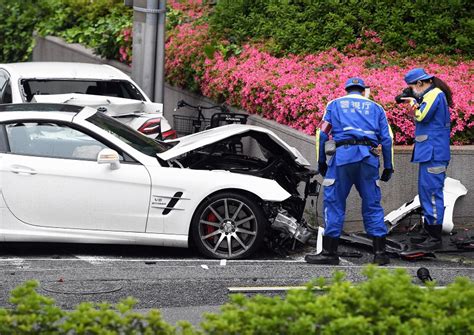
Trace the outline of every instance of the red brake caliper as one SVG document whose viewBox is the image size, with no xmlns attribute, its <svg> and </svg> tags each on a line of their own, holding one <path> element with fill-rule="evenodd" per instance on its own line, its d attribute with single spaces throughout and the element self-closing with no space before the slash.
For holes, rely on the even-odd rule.
<svg viewBox="0 0 474 335">
<path fill-rule="evenodd" d="M 204 228 L 206 235 L 208 235 L 218 229 L 215 227 L 210 225 L 206 225 Z M 217 218 L 213 212 L 210 212 L 207 217 L 207 221 L 212 222 L 218 222 Z M 216 236 L 213 236 L 209 238 L 212 238 Z"/>
</svg>

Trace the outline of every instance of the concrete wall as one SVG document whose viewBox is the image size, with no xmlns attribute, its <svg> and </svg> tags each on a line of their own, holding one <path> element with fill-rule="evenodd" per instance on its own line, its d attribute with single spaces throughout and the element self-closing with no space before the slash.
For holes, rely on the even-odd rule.
<svg viewBox="0 0 474 335">
<path fill-rule="evenodd" d="M 55 61 L 89 63 L 103 63 L 111 65 L 130 75 L 131 73 L 131 67 L 127 65 L 114 60 L 107 60 L 93 54 L 91 50 L 79 44 L 67 44 L 61 38 L 50 36 L 44 38 L 40 37 L 36 37 L 36 44 L 33 50 L 33 61 Z"/>
<path fill-rule="evenodd" d="M 383 205 L 386 213 L 399 207 L 404 203 L 412 199 L 417 193 L 417 165 L 410 163 L 412 147 L 398 146 L 395 150 L 395 173 L 392 179 L 387 183 L 382 183 Z M 467 146 L 461 147 L 451 146 L 452 159 L 448 168 L 448 176 L 459 180 L 468 188 L 468 194 L 457 201 L 455 209 L 455 224 L 468 224 L 474 222 L 474 174 L 471 169 L 474 164 L 474 146 Z M 103 60 L 96 56 L 89 50 L 79 45 L 68 45 L 58 38 L 52 37 L 37 38 L 37 44 L 33 53 L 33 61 L 64 61 L 106 63 L 110 64 L 131 75 L 131 68 L 118 62 Z M 271 120 L 267 120 L 255 115 L 251 115 L 248 123 L 271 129 L 289 144 L 295 147 L 315 166 L 315 140 L 313 136 L 309 136 L 293 129 L 279 124 Z M 192 104 L 215 104 L 206 98 L 172 86 L 166 85 L 164 111 L 165 116 L 172 124 L 174 111 L 177 101 L 183 99 Z M 361 227 L 360 202 L 357 192 L 353 188 L 347 202 L 346 225 Z M 210 117 L 210 114 L 205 114 L 204 117 Z M 187 111 L 179 111 L 180 115 Z"/>
</svg>

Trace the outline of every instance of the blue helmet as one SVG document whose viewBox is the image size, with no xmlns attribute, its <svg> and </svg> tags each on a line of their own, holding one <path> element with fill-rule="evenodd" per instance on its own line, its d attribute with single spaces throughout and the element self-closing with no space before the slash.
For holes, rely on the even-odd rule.
<svg viewBox="0 0 474 335">
<path fill-rule="evenodd" d="M 406 74 L 404 79 L 407 84 L 413 84 L 417 82 L 417 81 L 421 81 L 433 78 L 435 76 L 427 74 L 425 70 L 422 68 L 416 68 L 411 70 Z"/>
<path fill-rule="evenodd" d="M 350 78 L 346 81 L 345 88 L 347 90 L 352 87 L 358 87 L 362 89 L 365 89 L 366 87 L 364 82 L 363 79 L 357 77 L 353 77 L 351 78 Z"/>
</svg>

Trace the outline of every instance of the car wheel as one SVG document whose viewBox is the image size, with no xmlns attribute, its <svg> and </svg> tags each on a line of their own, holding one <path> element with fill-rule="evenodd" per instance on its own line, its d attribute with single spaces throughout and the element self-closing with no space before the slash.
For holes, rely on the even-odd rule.
<svg viewBox="0 0 474 335">
<path fill-rule="evenodd" d="M 254 199 L 248 196 L 242 194 L 231 192 L 226 192 L 213 195 L 204 200 L 198 207 L 194 215 L 192 223 L 192 235 L 195 245 L 201 253 L 209 257 L 216 258 L 235 259 L 247 257 L 255 252 L 260 246 L 262 242 L 265 229 L 265 218 L 262 210 Z"/>
</svg>

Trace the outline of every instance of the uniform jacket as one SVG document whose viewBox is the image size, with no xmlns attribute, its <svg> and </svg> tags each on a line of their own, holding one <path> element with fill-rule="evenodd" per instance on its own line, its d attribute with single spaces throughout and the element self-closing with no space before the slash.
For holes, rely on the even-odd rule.
<svg viewBox="0 0 474 335">
<path fill-rule="evenodd" d="M 330 133 L 336 142 L 347 140 L 369 140 L 375 146 L 382 145 L 382 151 L 384 163 L 384 168 L 393 169 L 393 145 L 392 132 L 388 123 L 383 107 L 358 93 L 352 92 L 347 95 L 331 101 L 327 105 L 323 120 L 331 124 L 332 128 Z M 324 151 L 325 142 L 329 139 L 329 134 L 317 128 L 316 137 L 316 153 L 319 163 L 323 163 L 327 161 L 327 165 L 337 164 L 337 166 L 361 161 L 365 159 L 368 164 L 379 167 L 379 158 L 370 153 L 370 147 L 365 145 L 344 145 L 337 148 L 333 159 L 328 160 Z"/>
<path fill-rule="evenodd" d="M 450 116 L 446 97 L 443 91 L 436 87 L 432 87 L 423 94 L 420 103 L 420 107 L 415 112 L 415 143 L 412 161 L 418 163 L 432 161 L 450 161 Z"/>
</svg>

